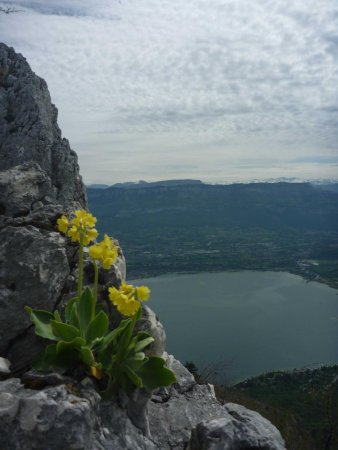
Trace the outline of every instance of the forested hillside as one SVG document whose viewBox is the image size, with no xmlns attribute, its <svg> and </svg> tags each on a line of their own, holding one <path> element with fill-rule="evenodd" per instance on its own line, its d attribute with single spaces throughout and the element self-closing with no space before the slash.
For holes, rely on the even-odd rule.
<svg viewBox="0 0 338 450">
<path fill-rule="evenodd" d="M 119 240 L 126 253 L 129 276 L 144 276 L 162 273 L 188 271 L 254 269 L 289 270 L 311 278 L 320 277 L 333 285 L 337 281 L 338 265 L 338 196 L 336 192 L 317 188 L 307 183 L 266 183 L 219 185 L 193 184 L 180 186 L 157 183 L 153 186 L 143 185 L 130 187 L 121 185 L 104 189 L 87 188 L 90 209 L 98 218 L 102 232 L 110 233 Z"/>
</svg>

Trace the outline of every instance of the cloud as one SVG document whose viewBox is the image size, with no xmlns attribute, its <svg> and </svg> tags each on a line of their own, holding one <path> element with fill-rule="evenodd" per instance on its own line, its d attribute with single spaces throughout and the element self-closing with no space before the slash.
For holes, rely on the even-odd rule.
<svg viewBox="0 0 338 450">
<path fill-rule="evenodd" d="M 337 121 L 335 115 L 338 104 L 338 5 L 328 0 L 192 0 L 188 2 L 177 0 L 84 0 L 22 1 L 1 3 L 16 6 L 26 12 L 0 17 L 1 36 L 4 41 L 25 55 L 34 70 L 47 81 L 53 100 L 59 108 L 60 126 L 78 154 L 85 179 L 93 178 L 92 171 L 96 173 L 95 181 L 115 182 L 107 178 L 109 170 L 103 167 L 109 163 L 117 181 L 142 178 L 157 179 L 172 173 L 181 164 L 187 168 L 185 176 L 203 177 L 222 177 L 221 167 L 234 167 L 235 161 L 268 157 L 277 168 L 280 160 L 291 163 L 296 158 L 337 155 Z M 302 165 L 298 170 L 307 172 Z"/>
</svg>

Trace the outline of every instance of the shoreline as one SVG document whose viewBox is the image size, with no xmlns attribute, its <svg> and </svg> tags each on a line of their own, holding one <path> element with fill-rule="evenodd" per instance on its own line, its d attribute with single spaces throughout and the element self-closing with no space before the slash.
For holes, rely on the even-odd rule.
<svg viewBox="0 0 338 450">
<path fill-rule="evenodd" d="M 224 272 L 229 273 L 249 271 L 254 272 L 282 272 L 291 274 L 299 276 L 308 283 L 315 282 L 323 284 L 329 287 L 338 291 L 338 282 L 332 281 L 319 276 L 318 274 L 313 273 L 305 272 L 301 270 L 280 268 L 259 268 L 255 269 L 251 268 L 239 268 L 237 269 L 224 269 L 206 270 L 178 271 L 151 271 L 145 275 L 137 274 L 132 273 L 132 274 L 129 278 L 132 280 L 146 279 L 151 278 L 155 278 L 163 276 L 193 275 L 203 273 L 220 273 Z"/>
</svg>

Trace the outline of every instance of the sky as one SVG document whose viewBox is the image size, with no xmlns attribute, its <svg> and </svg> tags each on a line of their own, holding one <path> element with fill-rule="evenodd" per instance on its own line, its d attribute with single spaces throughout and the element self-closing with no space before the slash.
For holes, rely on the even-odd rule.
<svg viewBox="0 0 338 450">
<path fill-rule="evenodd" d="M 46 80 L 54 103 L 59 111 L 59 127 L 78 155 L 81 173 L 86 183 L 114 183 L 127 181 L 193 178 L 213 183 L 241 182 L 284 178 L 301 180 L 338 179 L 338 2 L 334 0 L 36 0 L 0 1 L 0 7 L 16 7 L 20 12 L 0 15 L 0 40 L 24 55 L 35 72 Z"/>
</svg>

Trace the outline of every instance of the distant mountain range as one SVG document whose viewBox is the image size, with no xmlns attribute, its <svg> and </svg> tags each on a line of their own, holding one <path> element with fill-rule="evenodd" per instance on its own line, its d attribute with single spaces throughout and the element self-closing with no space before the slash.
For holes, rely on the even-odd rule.
<svg viewBox="0 0 338 450">
<path fill-rule="evenodd" d="M 148 182 L 141 180 L 137 182 L 130 182 L 116 183 L 112 185 L 104 184 L 91 184 L 87 185 L 87 188 L 96 189 L 105 189 L 111 187 L 116 187 L 120 188 L 131 189 L 146 188 L 156 186 L 180 186 L 195 185 L 208 184 L 201 181 L 202 180 L 188 179 L 174 179 L 172 180 L 162 180 L 154 182 Z M 252 180 L 251 182 L 239 183 L 241 182 L 233 183 L 223 183 L 225 184 L 218 183 L 212 185 L 219 185 L 244 184 L 258 184 L 285 183 L 309 183 L 330 190 L 338 191 L 338 180 L 325 180 L 305 181 L 299 180 L 293 177 L 294 178 L 281 178 L 265 180 Z"/>
<path fill-rule="evenodd" d="M 147 188 L 157 186 L 177 186 L 198 185 L 203 184 L 201 180 L 183 179 L 176 180 L 167 180 L 152 182 L 148 182 L 141 180 L 137 182 L 129 182 L 117 183 L 111 186 L 104 184 L 92 184 L 87 186 L 88 188 L 93 189 L 105 189 L 109 187 L 121 188 L 126 189 L 132 189 Z"/>
<path fill-rule="evenodd" d="M 198 180 L 172 180 L 161 182 L 120 184 L 103 189 L 88 187 L 87 191 L 90 208 L 98 219 L 99 230 L 115 236 L 120 242 L 127 256 L 129 274 L 140 276 L 171 272 L 234 269 L 275 269 L 306 273 L 310 277 L 327 277 L 338 282 L 338 184 L 323 185 L 319 186 L 306 183 L 262 183 L 219 185 L 207 185 Z"/>
</svg>

